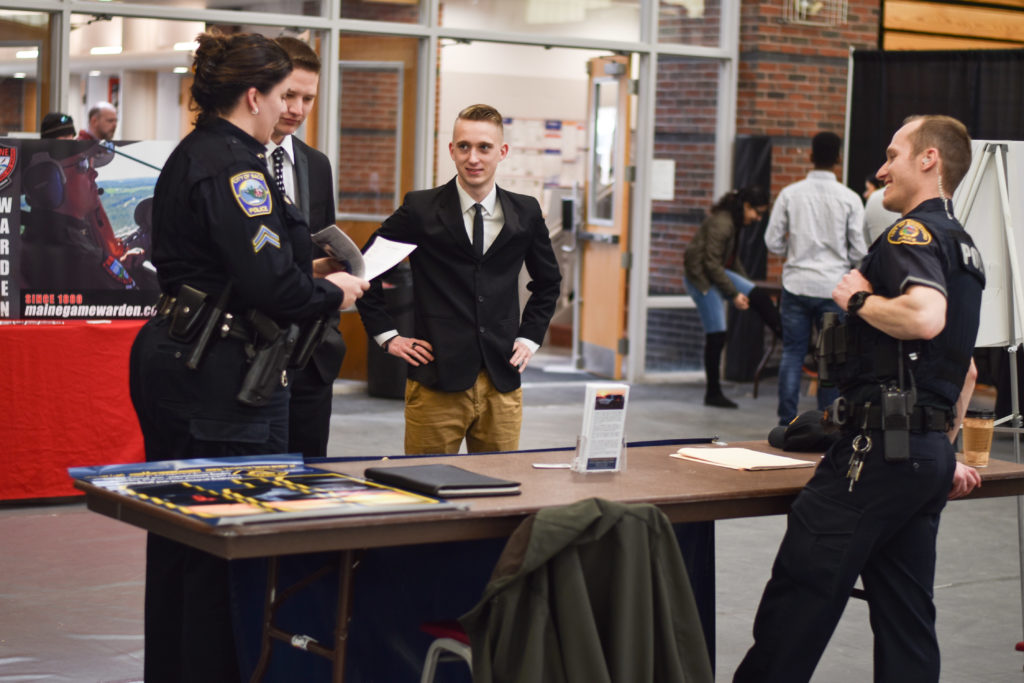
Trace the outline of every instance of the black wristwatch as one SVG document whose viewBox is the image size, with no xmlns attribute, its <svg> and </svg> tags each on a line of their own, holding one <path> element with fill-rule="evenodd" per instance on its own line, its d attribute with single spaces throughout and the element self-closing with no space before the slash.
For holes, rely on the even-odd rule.
<svg viewBox="0 0 1024 683">
<path fill-rule="evenodd" d="M 847 306 L 847 314 L 851 316 L 856 316 L 868 297 L 872 295 L 872 292 L 860 291 L 855 293 L 849 298 Z"/>
</svg>

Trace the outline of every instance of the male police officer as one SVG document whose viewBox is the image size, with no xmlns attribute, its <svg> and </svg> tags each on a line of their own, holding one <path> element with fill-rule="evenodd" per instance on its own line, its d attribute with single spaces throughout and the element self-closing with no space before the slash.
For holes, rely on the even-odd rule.
<svg viewBox="0 0 1024 683">
<path fill-rule="evenodd" d="M 963 124 L 946 116 L 910 117 L 894 136 L 878 176 L 886 185 L 884 206 L 903 215 L 870 250 L 858 269 L 850 271 L 833 291 L 833 300 L 847 312 L 847 324 L 830 328 L 820 349 L 841 392 L 832 412 L 843 433 L 792 506 L 787 529 L 754 623 L 755 642 L 736 672 L 735 681 L 808 681 L 841 615 L 858 575 L 863 578 L 875 640 L 875 681 L 939 681 L 939 657 L 932 597 L 938 518 L 947 498 L 963 497 L 981 483 L 976 471 L 956 462 L 951 445 L 973 389 L 976 372 L 971 357 L 976 336 L 984 277 L 979 252 L 951 212 L 949 197 L 971 164 L 970 140 Z"/>
</svg>

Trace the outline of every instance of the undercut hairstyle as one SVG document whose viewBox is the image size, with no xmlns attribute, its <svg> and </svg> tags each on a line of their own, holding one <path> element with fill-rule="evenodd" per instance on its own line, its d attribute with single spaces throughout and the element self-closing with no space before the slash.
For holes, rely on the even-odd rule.
<svg viewBox="0 0 1024 683">
<path fill-rule="evenodd" d="M 467 107 L 460 111 L 456 120 L 479 121 L 485 121 L 495 124 L 503 135 L 503 117 L 495 108 L 489 105 L 481 104 L 475 104 Z"/>
<path fill-rule="evenodd" d="M 744 211 L 744 202 L 752 208 L 767 207 L 770 201 L 769 193 L 757 185 L 729 191 L 717 201 L 712 208 L 712 212 L 727 211 L 732 216 L 733 225 L 737 228 L 742 228 L 745 222 Z"/>
<path fill-rule="evenodd" d="M 834 133 L 825 131 L 817 133 L 812 140 L 811 160 L 816 168 L 832 168 L 838 161 L 841 148 L 841 138 Z"/>
<path fill-rule="evenodd" d="M 321 70 L 321 61 L 317 54 L 308 43 L 298 38 L 290 36 L 281 36 L 276 39 L 277 44 L 286 52 L 292 63 L 293 68 L 306 70 L 314 73 L 319 74 Z"/>
<path fill-rule="evenodd" d="M 215 32 L 201 33 L 197 38 L 198 44 L 193 63 L 194 80 L 192 84 L 190 110 L 197 111 L 196 126 L 208 125 L 217 117 L 230 112 L 249 89 L 255 87 L 260 93 L 267 94 L 292 72 L 292 64 L 286 52 L 274 41 L 260 34 L 244 33 L 225 35 Z"/>
<path fill-rule="evenodd" d="M 958 186 L 970 167 L 972 157 L 971 139 L 965 125 L 957 119 L 943 115 L 913 115 L 904 120 L 904 125 L 920 120 L 922 125 L 908 135 L 913 154 L 916 155 L 929 148 L 936 148 L 940 154 L 942 180 L 947 192 L 952 193 Z"/>
</svg>

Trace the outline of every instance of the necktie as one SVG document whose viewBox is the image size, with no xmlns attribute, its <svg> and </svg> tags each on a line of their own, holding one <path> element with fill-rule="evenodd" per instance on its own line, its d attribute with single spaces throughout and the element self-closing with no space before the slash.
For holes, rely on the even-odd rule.
<svg viewBox="0 0 1024 683">
<path fill-rule="evenodd" d="M 282 195 L 286 195 L 285 186 L 283 178 L 283 160 L 285 151 L 282 147 L 278 147 L 272 152 L 273 166 L 273 170 L 277 186 Z"/>
<path fill-rule="evenodd" d="M 473 205 L 475 212 L 473 222 L 473 244 L 474 250 L 477 256 L 483 256 L 484 236 L 482 205 L 478 203 Z"/>
</svg>

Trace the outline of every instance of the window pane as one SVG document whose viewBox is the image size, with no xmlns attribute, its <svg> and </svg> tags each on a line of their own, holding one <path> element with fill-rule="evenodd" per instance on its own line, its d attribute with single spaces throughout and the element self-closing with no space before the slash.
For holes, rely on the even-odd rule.
<svg viewBox="0 0 1024 683">
<path fill-rule="evenodd" d="M 689 58 L 661 56 L 658 63 L 654 143 L 654 158 L 660 167 L 668 167 L 674 174 L 672 199 L 652 200 L 649 292 L 650 296 L 686 294 L 683 279 L 683 253 L 713 202 L 717 112 L 720 69 L 719 62 Z M 695 309 L 650 309 L 648 313 L 646 355 L 646 371 L 686 370 L 700 367 L 703 331 Z"/>
<path fill-rule="evenodd" d="M 191 131 L 195 116 L 189 109 L 191 77 L 190 70 L 196 36 L 209 29 L 204 22 L 111 17 L 99 19 L 90 15 L 74 14 L 70 42 L 68 110 L 80 130 L 88 124 L 88 110 L 100 102 L 110 102 L 117 108 L 119 120 L 114 140 L 178 140 Z M 291 34 L 307 41 L 319 52 L 320 41 L 318 32 L 295 33 L 283 27 L 238 27 L 216 26 L 223 33 L 257 30 L 270 38 Z M 315 142 L 315 108 L 302 136 L 309 142 Z"/>
<path fill-rule="evenodd" d="M 553 35 L 582 38 L 622 40 L 639 40 L 640 0 L 447 0 L 441 4 L 441 25 L 448 27 L 527 33 L 533 35 Z"/>
<path fill-rule="evenodd" d="M 721 0 L 659 0 L 658 37 L 659 42 L 711 47 L 719 46 L 721 39 Z"/>
<path fill-rule="evenodd" d="M 343 219 L 343 226 L 358 244 L 362 244 L 383 218 L 389 216 L 397 207 L 403 194 L 413 189 L 417 82 L 420 41 L 416 38 L 343 34 L 340 41 L 339 111 L 337 119 L 339 146 L 336 166 L 338 187 L 337 208 Z"/>
<path fill-rule="evenodd" d="M 108 0 L 113 6 L 119 3 L 129 5 L 140 4 L 180 8 L 185 15 L 190 9 L 233 10 L 241 12 L 257 12 L 322 17 L 328 3 L 321 0 L 302 0 L 298 2 L 291 0 L 248 0 L 244 2 L 225 2 L 221 0 Z"/>
<path fill-rule="evenodd" d="M 652 223 L 649 295 L 677 295 L 686 293 L 683 283 L 683 251 L 714 201 L 713 194 L 719 75 L 719 65 L 716 61 L 661 56 L 658 67 L 654 143 L 654 157 L 656 161 L 674 163 L 674 187 L 672 200 L 656 200 L 652 202 Z"/>
<path fill-rule="evenodd" d="M 648 309 L 647 324 L 647 342 L 645 371 L 649 373 L 698 369 L 703 367 L 703 328 L 696 309 L 652 309 Z"/>
<path fill-rule="evenodd" d="M 421 11 L 419 0 L 341 0 L 341 18 L 406 23 L 419 23 Z"/>
<path fill-rule="evenodd" d="M 49 102 L 50 84 L 49 74 L 52 51 L 50 36 L 50 17 L 45 13 L 13 11 L 2 11 L 0 15 L 0 133 L 7 135 L 37 132 L 43 115 L 53 108 Z"/>
<path fill-rule="evenodd" d="M 343 214 L 360 214 L 387 217 L 400 202 L 398 169 L 401 165 L 403 108 L 414 103 L 405 103 L 403 97 L 403 62 L 381 63 L 342 61 L 340 71 L 340 101 L 339 131 L 340 149 L 338 211 Z"/>
</svg>

